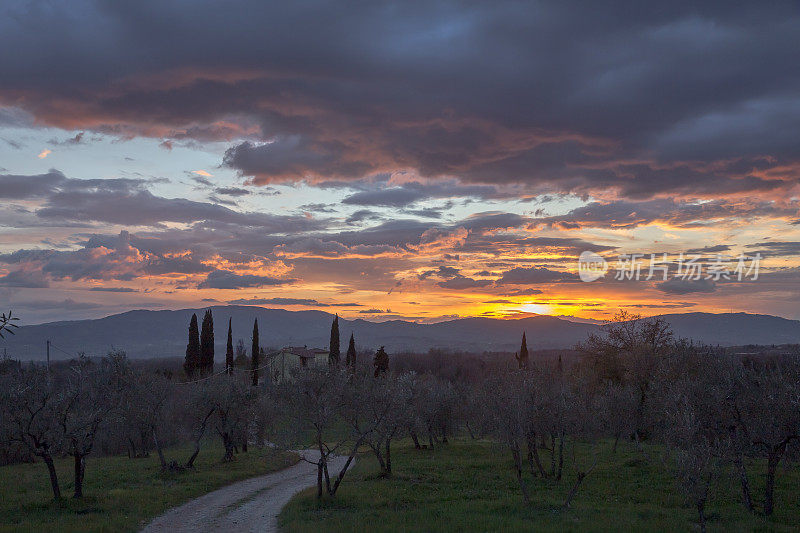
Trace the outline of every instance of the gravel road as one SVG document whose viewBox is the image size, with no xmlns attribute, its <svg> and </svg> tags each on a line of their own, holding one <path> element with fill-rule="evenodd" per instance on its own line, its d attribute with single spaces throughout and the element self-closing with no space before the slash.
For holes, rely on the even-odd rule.
<svg viewBox="0 0 800 533">
<path fill-rule="evenodd" d="M 142 533 L 222 532 L 278 532 L 277 516 L 284 505 L 297 493 L 316 484 L 317 466 L 302 460 L 295 465 L 277 472 L 241 481 L 214 491 L 168 511 L 155 519 L 143 529 Z M 334 457 L 329 462 L 330 472 L 338 472 L 347 459 L 343 457 Z M 316 461 L 319 453 L 312 450 L 304 450 L 301 454 L 312 461 Z"/>
</svg>

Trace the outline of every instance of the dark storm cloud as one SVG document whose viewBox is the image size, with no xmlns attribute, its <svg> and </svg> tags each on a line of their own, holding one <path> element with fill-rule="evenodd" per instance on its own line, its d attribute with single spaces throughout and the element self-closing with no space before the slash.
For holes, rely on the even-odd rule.
<svg viewBox="0 0 800 533">
<path fill-rule="evenodd" d="M 253 0 L 195 3 L 188 17 L 186 4 L 177 0 L 103 3 L 64 0 L 40 4 L 6 3 L 0 10 L 0 48 L 15 51 L 0 58 L 3 79 L 0 102 L 25 109 L 1 112 L 0 120 L 54 125 L 72 130 L 97 130 L 125 137 L 145 135 L 162 139 L 237 140 L 225 156 L 225 163 L 259 182 L 308 179 L 356 180 L 375 173 L 409 170 L 428 177 L 456 177 L 469 182 L 522 183 L 555 191 L 591 192 L 610 189 L 637 199 L 672 194 L 716 196 L 754 192 L 775 193 L 797 184 L 800 153 L 794 134 L 800 126 L 800 69 L 794 55 L 800 40 L 800 15 L 794 3 L 671 2 L 658 7 L 630 0 L 598 3 L 582 1 L 502 2 L 371 3 L 348 6 L 328 2 L 266 3 Z M 398 206 L 399 192 L 382 201 Z"/>
<path fill-rule="evenodd" d="M 49 286 L 47 278 L 43 275 L 41 271 L 29 270 L 14 270 L 5 275 L 0 275 L 0 287 L 35 288 L 45 288 Z"/>
<path fill-rule="evenodd" d="M 0 262 L 18 266 L 19 270 L 13 271 L 4 278 L 0 278 L 0 284 L 31 287 L 48 286 L 48 279 L 79 281 L 84 280 L 114 280 L 127 281 L 154 275 L 184 275 L 211 272 L 214 268 L 203 264 L 198 256 L 183 249 L 181 256 L 172 256 L 162 249 L 162 253 L 153 253 L 139 243 L 143 241 L 151 244 L 151 239 L 141 239 L 124 231 L 117 235 L 94 235 L 81 244 L 80 248 L 66 251 L 56 250 L 19 250 L 13 253 L 0 255 Z M 89 290 L 107 290 L 115 292 L 130 292 L 122 288 L 93 288 Z"/>
<path fill-rule="evenodd" d="M 359 192 L 345 198 L 342 202 L 346 204 L 370 206 L 402 207 L 411 204 L 424 197 L 424 194 L 420 191 L 409 190 L 404 188 L 392 188 L 383 190 Z"/>
<path fill-rule="evenodd" d="M 447 289 L 464 290 L 485 287 L 492 284 L 492 280 L 475 280 L 475 279 L 459 275 L 450 279 L 436 283 L 439 287 Z"/>
<path fill-rule="evenodd" d="M 661 291 L 666 293 L 673 294 L 708 293 L 715 292 L 717 287 L 713 280 L 705 279 L 692 280 L 679 278 L 675 277 L 661 283 L 656 283 L 656 288 Z"/>
<path fill-rule="evenodd" d="M 734 202 L 723 200 L 714 200 L 703 202 L 689 202 L 670 199 L 658 199 L 638 202 L 624 200 L 609 202 L 593 202 L 575 209 L 564 215 L 538 218 L 534 224 L 546 224 L 563 229 L 574 229 L 584 227 L 594 227 L 628 229 L 657 222 L 664 222 L 675 226 L 686 227 L 698 226 L 710 220 L 719 220 L 754 219 L 759 217 L 786 218 L 797 216 L 798 208 L 796 204 L 783 205 L 768 201 L 755 200 Z"/>
<path fill-rule="evenodd" d="M 285 279 L 273 277 L 248 274 L 237 274 L 236 272 L 225 270 L 214 270 L 208 274 L 206 280 L 197 285 L 199 289 L 207 288 L 216 289 L 232 289 L 251 288 L 265 286 L 273 286 L 294 283 L 296 279 Z"/>
<path fill-rule="evenodd" d="M 793 256 L 800 255 L 800 241 L 775 241 L 771 242 L 766 242 L 756 243 L 746 245 L 746 248 L 756 250 L 749 250 L 747 255 L 754 255 L 755 253 L 759 253 L 763 256 Z"/>
<path fill-rule="evenodd" d="M 578 277 L 576 274 L 551 270 L 544 267 L 517 267 L 503 273 L 501 277 L 497 282 L 499 284 L 528 284 L 545 283 L 568 282 L 578 281 Z"/>
<path fill-rule="evenodd" d="M 716 245 L 708 246 L 700 248 L 695 248 L 687 250 L 687 253 L 698 254 L 718 253 L 730 250 L 731 246 L 722 244 L 720 245 Z"/>
<path fill-rule="evenodd" d="M 249 190 L 237 187 L 219 187 L 214 190 L 217 194 L 237 197 L 249 195 L 252 193 Z"/>
<path fill-rule="evenodd" d="M 461 276 L 460 269 L 453 267 L 443 265 L 434 270 L 430 270 L 422 272 L 418 275 L 418 279 L 423 280 L 428 278 L 432 276 L 435 276 L 446 279 Z"/>
<path fill-rule="evenodd" d="M 348 224 L 353 224 L 364 221 L 373 220 L 379 220 L 382 218 L 379 214 L 367 209 L 363 209 L 361 210 L 357 210 L 347 217 L 346 222 Z"/>
<path fill-rule="evenodd" d="M 202 221 L 256 227 L 267 233 L 277 233 L 321 229 L 325 226 L 324 222 L 302 216 L 274 215 L 257 212 L 241 212 L 219 205 L 180 198 L 166 198 L 155 195 L 145 188 L 151 183 L 146 180 L 120 179 L 80 179 L 68 178 L 56 169 L 41 175 L 0 175 L 0 198 L 20 200 L 42 200 L 42 206 L 35 210 L 36 217 L 57 224 L 89 221 L 134 226 L 150 226 L 168 222 L 191 223 Z"/>
</svg>

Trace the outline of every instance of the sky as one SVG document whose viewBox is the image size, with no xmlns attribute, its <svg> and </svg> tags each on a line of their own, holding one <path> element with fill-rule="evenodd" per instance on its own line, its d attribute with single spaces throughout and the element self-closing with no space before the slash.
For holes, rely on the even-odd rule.
<svg viewBox="0 0 800 533">
<path fill-rule="evenodd" d="M 171 309 L 228 304 L 323 310 L 350 318 L 436 321 L 469 316 L 508 318 L 547 314 L 603 321 L 621 310 L 648 315 L 681 312 L 750 312 L 800 318 L 800 10 L 796 3 L 586 1 L 503 2 L 343 2 L 6 0 L 0 9 L 0 154 L 0 303 L 28 323 L 97 317 L 133 309 Z M 584 251 L 607 262 L 606 276 L 583 282 L 578 261 Z"/>
</svg>

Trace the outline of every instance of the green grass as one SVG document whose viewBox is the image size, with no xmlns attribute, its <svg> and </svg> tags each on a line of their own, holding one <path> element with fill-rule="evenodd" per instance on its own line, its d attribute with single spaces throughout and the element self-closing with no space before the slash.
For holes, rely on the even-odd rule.
<svg viewBox="0 0 800 533">
<path fill-rule="evenodd" d="M 677 490 L 672 476 L 660 463 L 658 449 L 651 450 L 652 461 L 648 464 L 633 446 L 621 446 L 615 455 L 605 444 L 598 467 L 584 482 L 569 510 L 561 512 L 561 508 L 575 474 L 565 466 L 565 478 L 561 483 L 527 477 L 532 501 L 526 506 L 513 474 L 510 453 L 503 447 L 488 442 L 459 440 L 432 450 L 415 450 L 406 442 L 393 449 L 394 478 L 384 479 L 377 476 L 377 463 L 368 455 L 362 455 L 357 465 L 343 482 L 336 497 L 318 502 L 312 489 L 295 497 L 284 509 L 279 518 L 282 527 L 286 532 L 351 531 L 537 531 L 698 531 L 695 508 L 688 506 Z M 800 526 L 800 472 L 794 468 L 780 471 L 776 491 L 776 512 L 770 519 L 750 515 L 739 502 L 739 487 L 736 479 L 725 476 L 720 480 L 708 506 L 709 531 L 797 531 Z M 759 502 L 763 483 L 760 470 L 753 468 L 751 483 Z M 576 457 L 586 459 L 587 446 L 577 446 Z"/>
<path fill-rule="evenodd" d="M 67 458 L 56 461 L 63 498 L 60 502 L 53 502 L 46 466 L 41 463 L 0 467 L 0 531 L 56 531 L 63 532 L 136 531 L 151 519 L 170 508 L 235 481 L 271 472 L 295 464 L 298 459 L 296 455 L 271 449 L 251 448 L 250 452 L 237 454 L 233 462 L 221 463 L 222 445 L 215 442 L 204 445 L 193 469 L 180 472 L 161 472 L 155 452 L 148 458 L 107 457 L 87 459 L 83 500 L 72 500 L 72 461 Z M 167 459 L 186 461 L 191 451 L 187 449 L 171 449 L 166 451 Z"/>
</svg>

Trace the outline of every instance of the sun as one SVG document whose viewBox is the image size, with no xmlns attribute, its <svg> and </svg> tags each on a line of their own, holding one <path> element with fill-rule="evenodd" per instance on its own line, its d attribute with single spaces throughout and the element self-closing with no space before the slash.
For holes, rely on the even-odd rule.
<svg viewBox="0 0 800 533">
<path fill-rule="evenodd" d="M 549 305 L 543 304 L 528 303 L 521 306 L 521 310 L 525 312 L 546 315 L 552 313 L 552 309 Z"/>
</svg>

